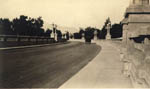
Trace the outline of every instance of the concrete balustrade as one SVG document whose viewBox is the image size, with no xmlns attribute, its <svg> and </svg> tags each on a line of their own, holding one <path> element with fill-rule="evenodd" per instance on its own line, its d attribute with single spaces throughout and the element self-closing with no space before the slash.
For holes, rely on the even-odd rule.
<svg viewBox="0 0 150 89">
<path fill-rule="evenodd" d="M 16 41 L 14 42 L 18 41 L 18 38 L 5 38 L 7 42 L 8 41 Z"/>
<path fill-rule="evenodd" d="M 145 42 L 144 40 L 144 43 L 138 44 L 140 43 L 136 43 L 132 41 L 128 41 L 128 43 L 125 51 L 125 47 L 124 49 L 123 47 L 124 50 L 122 50 L 121 55 L 122 55 L 121 59 L 124 63 L 124 72 L 123 72 L 126 76 L 130 76 L 131 79 L 135 86 L 139 86 L 143 88 L 147 88 L 150 87 L 150 75 L 149 77 L 150 73 L 150 43 L 147 43 L 150 41 L 146 39 L 144 39 L 148 41 Z"/>
<path fill-rule="evenodd" d="M 4 39 L 4 38 L 0 38 L 0 42 L 5 40 Z"/>
<path fill-rule="evenodd" d="M 54 41 L 55 43 L 54 38 L 45 37 L 41 37 L 35 36 L 37 37 L 33 36 L 21 36 L 7 35 L 0 35 L 0 47 L 4 47 L 17 46 L 32 45 L 41 44 L 54 43 Z"/>
<path fill-rule="evenodd" d="M 34 38 L 30 39 L 31 42 L 36 42 L 36 39 L 32 39 Z"/>
</svg>

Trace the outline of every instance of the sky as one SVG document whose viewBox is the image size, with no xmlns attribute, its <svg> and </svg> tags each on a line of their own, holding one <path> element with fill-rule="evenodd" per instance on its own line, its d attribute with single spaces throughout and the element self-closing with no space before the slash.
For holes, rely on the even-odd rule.
<svg viewBox="0 0 150 89">
<path fill-rule="evenodd" d="M 78 28 L 77 29 L 81 27 L 84 28 L 89 26 L 94 27 L 101 29 L 104 24 L 104 23 L 109 16 L 112 23 L 118 23 L 123 19 L 126 8 L 129 6 L 129 0 L 0 0 L 0 18 L 8 18 L 12 19 L 20 16 L 21 15 L 26 15 L 30 17 L 37 18 L 37 17 L 42 16 L 43 19 L 45 23 L 44 27 L 48 27 L 48 25 L 54 23 L 58 25 L 63 27 L 76 28 Z M 72 31 L 76 31 L 77 30 L 73 29 Z"/>
</svg>

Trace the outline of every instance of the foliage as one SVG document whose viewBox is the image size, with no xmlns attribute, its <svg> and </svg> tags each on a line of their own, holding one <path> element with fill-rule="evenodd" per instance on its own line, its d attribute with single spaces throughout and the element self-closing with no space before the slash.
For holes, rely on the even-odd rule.
<svg viewBox="0 0 150 89">
<path fill-rule="evenodd" d="M 111 39 L 112 38 L 117 38 L 122 37 L 122 25 L 120 24 L 113 24 L 110 30 Z M 108 23 L 111 23 L 109 18 L 108 18 L 105 23 L 102 29 L 103 30 L 98 30 L 98 38 L 101 39 L 105 39 L 107 34 L 107 31 L 106 27 Z"/>
<path fill-rule="evenodd" d="M 45 33 L 46 38 L 47 37 L 51 37 L 52 30 L 48 29 L 47 29 Z"/>
<path fill-rule="evenodd" d="M 57 36 L 58 39 L 62 39 L 62 32 L 60 30 L 56 30 Z"/>
<path fill-rule="evenodd" d="M 104 26 L 101 31 L 100 29 L 98 32 L 98 38 L 101 39 L 105 39 L 107 34 L 107 30 Z"/>
<path fill-rule="evenodd" d="M 94 32 L 96 29 L 91 27 L 87 27 L 85 30 L 85 39 L 93 39 L 94 37 Z"/>
<path fill-rule="evenodd" d="M 80 33 L 77 32 L 73 34 L 74 39 L 81 39 L 82 37 Z"/>
<path fill-rule="evenodd" d="M 27 16 L 21 15 L 20 18 L 17 18 L 13 19 L 12 24 L 13 22 L 12 26 L 14 30 L 16 35 L 20 35 L 31 36 L 44 36 L 44 29 L 42 29 L 42 27 L 44 23 L 41 17 L 40 17 L 36 19 L 32 18 L 28 18 Z"/>
<path fill-rule="evenodd" d="M 44 20 L 43 22 L 42 17 L 34 18 L 33 18 L 26 16 L 22 15 L 18 18 L 14 18 L 11 22 L 9 19 L 2 19 L 1 17 L 0 22 L 0 35 L 12 35 L 27 36 L 41 36 L 50 37 L 50 36 L 52 32 L 52 30 L 48 29 L 46 31 L 42 28 L 44 23 Z"/>
<path fill-rule="evenodd" d="M 13 34 L 13 31 L 11 27 L 12 24 L 9 19 L 2 19 L 1 17 L 0 22 L 0 34 L 3 35 L 9 35 Z"/>
<path fill-rule="evenodd" d="M 79 34 L 81 35 L 85 33 L 84 29 L 82 28 L 80 28 Z"/>
<path fill-rule="evenodd" d="M 98 38 L 101 39 L 105 39 L 107 34 L 107 30 L 106 27 L 108 23 L 111 23 L 109 18 L 105 20 L 107 21 L 104 23 L 104 25 L 100 31 L 98 31 Z"/>
<path fill-rule="evenodd" d="M 66 39 L 69 40 L 69 32 L 67 32 L 66 35 Z"/>
<path fill-rule="evenodd" d="M 122 25 L 120 24 L 113 24 L 111 30 L 110 29 L 111 38 L 117 38 L 122 37 L 122 30 L 123 32 Z"/>
<path fill-rule="evenodd" d="M 84 29 L 80 28 L 79 34 L 78 32 L 74 33 L 72 37 L 74 37 L 74 39 L 81 39 L 82 38 L 82 34 L 86 33 L 85 32 Z"/>
</svg>

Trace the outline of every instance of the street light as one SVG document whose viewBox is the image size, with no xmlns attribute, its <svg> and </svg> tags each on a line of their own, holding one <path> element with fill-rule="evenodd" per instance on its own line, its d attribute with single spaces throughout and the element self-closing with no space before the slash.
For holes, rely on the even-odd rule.
<svg viewBox="0 0 150 89">
<path fill-rule="evenodd" d="M 53 27 L 54 39 L 56 42 L 56 35 L 57 25 L 53 23 L 52 25 Z"/>
</svg>

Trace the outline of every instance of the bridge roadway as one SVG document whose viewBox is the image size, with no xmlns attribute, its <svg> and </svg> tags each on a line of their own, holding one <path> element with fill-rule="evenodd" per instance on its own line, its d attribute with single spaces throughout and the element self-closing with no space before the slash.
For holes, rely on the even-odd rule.
<svg viewBox="0 0 150 89">
<path fill-rule="evenodd" d="M 75 75 L 62 85 L 59 89 L 66 89 L 66 88 L 70 89 L 74 88 L 73 89 L 77 88 L 81 89 L 88 88 L 107 88 L 105 89 L 110 88 L 133 88 L 132 81 L 131 82 L 130 77 L 125 76 L 123 73 L 124 65 L 122 61 L 120 61 L 120 51 L 118 47 L 116 47 L 120 45 L 120 43 L 119 41 L 103 40 L 96 40 L 98 41 L 94 41 L 99 45 L 100 45 L 102 49 L 100 53 L 87 65 Z"/>
<path fill-rule="evenodd" d="M 2 71 L 0 71 L 1 77 L 1 85 L 0 87 L 11 88 L 56 88 L 60 87 L 60 86 L 74 75 L 92 60 L 99 52 L 101 48 L 98 45 L 94 44 L 85 44 L 81 42 L 73 42 L 59 45 L 55 45 L 40 47 L 29 48 L 17 49 L 6 50 L 0 51 L 0 59 L 1 65 L 0 67 Z"/>
</svg>

